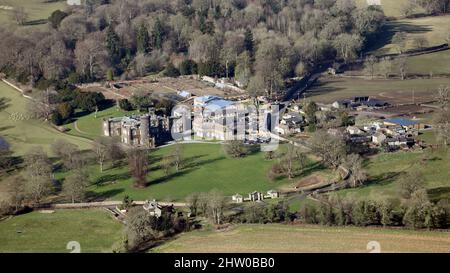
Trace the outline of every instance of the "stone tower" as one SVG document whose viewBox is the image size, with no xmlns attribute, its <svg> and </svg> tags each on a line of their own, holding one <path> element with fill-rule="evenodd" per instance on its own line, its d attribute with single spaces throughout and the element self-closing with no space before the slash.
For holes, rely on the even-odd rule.
<svg viewBox="0 0 450 273">
<path fill-rule="evenodd" d="M 140 117 L 140 131 L 141 141 L 141 145 L 148 147 L 150 147 L 152 146 L 151 142 L 150 127 L 150 116 L 148 115 L 144 115 Z"/>
</svg>

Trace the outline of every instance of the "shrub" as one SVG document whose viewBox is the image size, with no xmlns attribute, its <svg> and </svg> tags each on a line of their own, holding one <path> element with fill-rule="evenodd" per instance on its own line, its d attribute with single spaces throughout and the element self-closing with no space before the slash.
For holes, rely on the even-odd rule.
<svg viewBox="0 0 450 273">
<path fill-rule="evenodd" d="M 81 77 L 75 72 L 73 72 L 69 74 L 67 78 L 67 82 L 70 84 L 76 84 L 81 82 Z"/>
<path fill-rule="evenodd" d="M 61 117 L 64 121 L 68 119 L 73 115 L 74 111 L 74 110 L 70 103 L 62 103 L 57 106 L 57 111 L 60 115 Z"/>
<path fill-rule="evenodd" d="M 123 99 L 119 100 L 119 105 L 120 109 L 121 109 L 125 111 L 129 111 L 133 110 L 133 106 L 128 99 Z"/>
<path fill-rule="evenodd" d="M 82 109 L 82 110 L 91 112 L 95 110 L 95 108 L 100 106 L 100 105 L 104 103 L 105 99 L 104 95 L 102 93 L 98 92 L 79 92 L 75 98 L 75 102 L 77 106 L 77 108 Z"/>
<path fill-rule="evenodd" d="M 55 10 L 57 11 L 54 11 L 48 19 L 48 20 L 53 28 L 56 29 L 60 26 L 61 21 L 66 17 L 68 16 L 68 14 L 60 10 Z"/>
<path fill-rule="evenodd" d="M 233 158 L 244 157 L 246 154 L 247 156 L 247 150 L 242 141 L 236 140 L 232 140 L 230 141 L 226 141 L 224 148 L 225 152 L 230 156 L 235 157 Z"/>
<path fill-rule="evenodd" d="M 169 63 L 163 72 L 163 75 L 169 77 L 176 77 L 180 76 L 180 73 L 178 69 L 171 63 Z"/>
<path fill-rule="evenodd" d="M 59 126 L 63 124 L 64 120 L 59 112 L 56 111 L 52 113 L 51 117 L 51 121 L 54 125 Z"/>
<path fill-rule="evenodd" d="M 194 61 L 190 60 L 185 60 L 180 64 L 179 71 L 181 75 L 188 75 L 197 74 L 197 65 Z"/>
</svg>

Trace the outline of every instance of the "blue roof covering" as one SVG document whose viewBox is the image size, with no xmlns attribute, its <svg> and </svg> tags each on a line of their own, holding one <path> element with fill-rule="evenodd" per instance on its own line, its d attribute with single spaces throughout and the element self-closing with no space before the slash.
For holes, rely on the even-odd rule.
<svg viewBox="0 0 450 273">
<path fill-rule="evenodd" d="M 214 99 L 218 99 L 218 97 L 212 96 L 200 96 L 202 97 L 197 97 L 193 100 L 196 102 L 206 103 L 207 102 Z"/>
<path fill-rule="evenodd" d="M 391 119 L 385 120 L 385 122 L 395 124 L 402 126 L 410 126 L 418 124 L 418 122 L 407 119 L 399 118 L 395 118 Z"/>
<path fill-rule="evenodd" d="M 221 109 L 223 109 L 232 105 L 236 103 L 233 101 L 226 100 L 222 98 L 214 96 L 200 96 L 202 97 L 197 97 L 193 100 L 198 103 L 202 103 L 207 110 L 213 111 Z"/>
<path fill-rule="evenodd" d="M 178 95 L 185 98 L 190 96 L 191 95 L 190 92 L 186 91 L 182 90 L 184 91 L 179 92 Z"/>
<path fill-rule="evenodd" d="M 225 108 L 234 104 L 234 103 L 235 102 L 222 99 L 216 99 L 209 101 L 205 107 L 206 108 L 210 110 L 216 110 Z"/>
</svg>

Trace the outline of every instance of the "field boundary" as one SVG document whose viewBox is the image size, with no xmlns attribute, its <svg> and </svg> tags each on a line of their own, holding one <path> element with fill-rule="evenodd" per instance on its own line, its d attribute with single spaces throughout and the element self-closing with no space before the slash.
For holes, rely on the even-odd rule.
<svg viewBox="0 0 450 273">
<path fill-rule="evenodd" d="M 52 204 L 42 205 L 36 208 L 39 210 L 60 209 L 80 209 L 101 208 L 116 207 L 121 205 L 124 203 L 121 201 L 103 201 L 101 202 L 96 202 L 74 203 L 70 203 Z M 157 203 L 163 206 L 169 206 L 173 205 L 175 207 L 187 207 L 187 203 L 173 202 L 175 203 L 161 202 Z M 141 206 L 143 205 L 148 201 L 133 201 L 132 206 Z"/>
<path fill-rule="evenodd" d="M 20 88 L 12 83 L 11 83 L 5 79 L 2 79 L 3 82 L 17 91 L 19 91 L 22 95 L 24 97 L 31 100 L 35 100 L 30 96 L 26 95 L 25 94 L 24 90 Z"/>
</svg>

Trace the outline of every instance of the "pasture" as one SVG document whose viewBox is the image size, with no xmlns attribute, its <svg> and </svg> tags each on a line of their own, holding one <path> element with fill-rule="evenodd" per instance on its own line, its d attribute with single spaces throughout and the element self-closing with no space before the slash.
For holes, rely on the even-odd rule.
<svg viewBox="0 0 450 273">
<path fill-rule="evenodd" d="M 402 32 L 407 34 L 404 47 L 402 47 L 402 51 L 415 49 L 419 48 L 415 41 L 419 38 L 423 38 L 426 42 L 425 47 L 430 47 L 448 43 L 448 36 L 450 32 L 450 15 L 446 16 L 434 16 L 411 19 L 403 19 L 392 21 L 386 23 L 383 34 L 378 39 L 376 43 L 370 45 L 368 50 L 370 54 L 379 55 L 395 53 L 399 53 L 399 49 L 397 45 L 392 42 L 395 33 Z M 434 75 L 450 75 L 450 67 L 448 64 L 450 61 L 450 50 L 410 57 L 407 60 L 407 72 L 412 74 L 427 75 L 431 73 Z M 395 66 L 393 73 L 398 74 L 398 70 Z"/>
<path fill-rule="evenodd" d="M 71 251 L 66 249 L 67 242 L 74 241 L 80 242 L 81 247 L 81 252 L 111 252 L 113 244 L 120 241 L 122 233 L 122 224 L 113 219 L 106 210 L 96 209 L 90 210 L 58 210 L 50 214 L 46 213 L 34 212 L 10 218 L 0 221 L 0 252 L 25 252 L 68 253 Z"/>
<path fill-rule="evenodd" d="M 372 52 L 376 55 L 391 53 L 399 53 L 397 46 L 391 42 L 395 33 L 399 32 L 403 32 L 407 34 L 405 44 L 403 51 L 418 48 L 414 43 L 415 38 L 425 38 L 428 43 L 426 46 L 434 46 L 443 44 L 447 42 L 448 36 L 450 29 L 450 15 L 446 16 L 435 16 L 411 19 L 404 19 L 392 21 L 386 23 L 383 35 L 376 44 L 372 45 L 371 44 Z"/>
<path fill-rule="evenodd" d="M 370 2 L 371 3 L 377 3 L 381 4 L 381 8 L 382 8 L 386 16 L 391 17 L 401 17 L 403 16 L 402 11 L 403 6 L 407 3 L 408 3 L 409 0 L 357 0 L 355 1 L 359 7 L 368 7 Z M 424 11 L 419 7 L 415 9 L 414 14 L 418 14 Z"/>
<path fill-rule="evenodd" d="M 0 82 L 0 96 L 9 99 L 9 106 L 4 110 L 0 112 L 0 135 L 4 137 L 7 140 L 15 154 L 22 155 L 28 151 L 32 146 L 41 146 L 49 153 L 51 145 L 58 139 L 64 139 L 72 143 L 77 145 L 82 149 L 86 149 L 90 147 L 90 141 L 88 140 L 62 133 L 52 127 L 47 123 L 29 118 L 27 111 L 28 104 L 33 102 L 23 97 L 22 97 L 20 93 L 2 82 Z"/>
<path fill-rule="evenodd" d="M 402 81 L 400 80 L 390 80 L 378 79 L 370 80 L 355 78 L 321 77 L 317 83 L 307 92 L 307 98 L 318 102 L 329 103 L 342 99 L 348 99 L 357 96 L 371 96 L 388 102 L 392 104 L 401 103 L 413 103 L 413 90 L 414 92 L 414 98 L 417 103 L 430 101 L 434 99 L 436 92 L 440 85 L 450 85 L 450 79 L 446 78 L 426 79 L 410 79 Z"/>
<path fill-rule="evenodd" d="M 431 75 L 429 74 L 438 75 L 450 75 L 450 50 L 446 50 L 448 51 L 439 52 L 428 54 L 410 57 L 407 60 L 407 65 L 408 73 L 414 74 Z"/>
<path fill-rule="evenodd" d="M 424 177 L 425 185 L 429 198 L 433 201 L 437 201 L 441 199 L 446 199 L 450 200 L 450 188 L 449 184 L 450 170 L 450 155 L 449 151 L 433 152 L 426 150 L 422 152 L 415 152 L 411 151 L 407 152 L 383 153 L 372 157 L 366 161 L 365 167 L 369 175 L 369 180 L 362 186 L 355 189 L 347 189 L 338 191 L 338 195 L 359 199 L 369 199 L 378 200 L 386 198 L 398 198 L 399 194 L 399 188 L 398 183 L 400 176 L 415 169 L 420 171 Z M 423 136 L 424 140 L 432 141 L 433 139 L 429 132 Z"/>
<path fill-rule="evenodd" d="M 152 250 L 153 252 L 192 253 L 221 253 L 225 252 L 234 253 L 269 253 L 336 252 L 369 253 L 367 246 L 370 241 L 380 242 L 381 252 L 450 252 L 450 233 L 434 231 L 418 231 L 394 229 L 346 227 L 333 227 L 302 225 L 288 225 L 272 224 L 262 225 L 258 224 L 252 225 L 237 225 L 225 231 L 195 231 L 181 235 L 176 239 L 171 241 Z"/>
<path fill-rule="evenodd" d="M 11 8 L 19 7 L 23 7 L 25 11 L 28 15 L 26 26 L 31 26 L 45 24 L 48 18 L 52 12 L 59 9 L 63 10 L 67 5 L 65 0 L 56 0 L 51 1 L 45 0 L 0 0 L 0 23 L 5 24 L 13 25 L 17 25 L 13 18 L 13 12 Z"/>
</svg>

